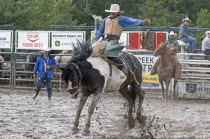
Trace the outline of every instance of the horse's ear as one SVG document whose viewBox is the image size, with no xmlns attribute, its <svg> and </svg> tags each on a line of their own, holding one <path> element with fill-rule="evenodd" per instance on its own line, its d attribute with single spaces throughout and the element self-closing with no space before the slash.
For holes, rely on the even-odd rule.
<svg viewBox="0 0 210 139">
<path fill-rule="evenodd" d="M 59 68 L 63 71 L 64 71 L 64 68 L 63 67 Z"/>
</svg>

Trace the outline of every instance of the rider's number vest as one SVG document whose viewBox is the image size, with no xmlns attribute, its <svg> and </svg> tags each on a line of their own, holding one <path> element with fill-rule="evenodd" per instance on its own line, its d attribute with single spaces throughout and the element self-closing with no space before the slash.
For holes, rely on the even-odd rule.
<svg viewBox="0 0 210 139">
<path fill-rule="evenodd" d="M 104 33 L 107 34 L 109 34 L 121 36 L 122 30 L 123 32 L 123 28 L 118 22 L 118 21 L 121 16 L 119 16 L 111 20 L 110 17 L 107 17 L 107 20 L 105 22 L 105 29 Z"/>
</svg>

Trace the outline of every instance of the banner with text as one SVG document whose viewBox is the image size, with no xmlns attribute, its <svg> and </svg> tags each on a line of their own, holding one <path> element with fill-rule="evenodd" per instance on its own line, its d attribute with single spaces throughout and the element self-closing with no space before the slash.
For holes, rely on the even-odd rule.
<svg viewBox="0 0 210 139">
<path fill-rule="evenodd" d="M 150 75 L 150 73 L 152 69 L 153 65 L 154 65 L 158 58 L 159 57 L 155 57 L 151 55 L 136 55 L 140 60 L 143 65 L 144 72 L 143 70 L 144 75 L 142 85 L 143 88 L 158 88 L 159 90 L 160 86 L 158 75 Z"/>
<path fill-rule="evenodd" d="M 85 41 L 85 31 L 67 31 L 69 32 L 65 31 L 53 31 L 51 34 L 51 45 L 53 50 L 72 50 L 73 48 L 72 46 L 77 44 L 79 40 L 80 41 L 82 42 Z"/>
<path fill-rule="evenodd" d="M 18 35 L 18 39 L 17 46 L 18 49 L 42 49 L 46 47 L 49 47 L 49 32 L 47 31 L 17 31 L 16 35 Z"/>
<path fill-rule="evenodd" d="M 13 31 L 11 30 L 7 31 L 9 30 L 0 30 L 0 48 L 11 48 L 12 40 L 12 35 Z"/>
</svg>

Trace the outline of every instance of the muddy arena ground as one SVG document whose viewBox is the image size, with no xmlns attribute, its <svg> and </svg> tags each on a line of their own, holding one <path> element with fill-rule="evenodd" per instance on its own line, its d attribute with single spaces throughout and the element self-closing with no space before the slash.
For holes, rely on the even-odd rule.
<svg viewBox="0 0 210 139">
<path fill-rule="evenodd" d="M 136 127 L 128 131 L 126 114 L 127 114 L 126 100 L 117 92 L 107 94 L 103 94 L 102 98 L 98 104 L 92 117 L 91 133 L 90 136 L 82 136 L 82 131 L 84 128 L 85 121 L 87 117 L 87 109 L 92 97 L 89 98 L 87 103 L 85 106 L 81 116 L 79 128 L 80 130 L 79 134 L 73 135 L 71 132 L 79 99 L 71 99 L 66 92 L 54 92 L 51 103 L 48 103 L 46 91 L 42 91 L 35 101 L 32 99 L 33 91 L 23 91 L 17 90 L 13 91 L 6 89 L 0 89 L 0 139 L 25 139 L 29 138 L 36 139 L 58 139 L 67 138 L 72 139 L 76 138 L 93 139 L 103 138 L 116 139 L 153 138 L 210 138 L 210 100 L 189 100 L 185 99 L 173 100 L 168 100 L 164 103 L 161 99 L 161 94 L 156 92 L 150 92 L 146 91 L 146 96 L 143 105 L 143 114 L 147 117 L 146 121 L 147 123 L 146 127 L 142 128 L 136 120 Z"/>
</svg>

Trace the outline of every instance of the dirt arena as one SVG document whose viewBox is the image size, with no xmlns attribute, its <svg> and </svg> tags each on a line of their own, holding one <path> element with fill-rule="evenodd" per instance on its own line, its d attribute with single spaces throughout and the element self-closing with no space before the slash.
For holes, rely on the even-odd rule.
<svg viewBox="0 0 210 139">
<path fill-rule="evenodd" d="M 126 101 L 121 97 L 119 93 L 104 94 L 97 107 L 92 117 L 91 135 L 87 137 L 81 135 L 84 128 L 85 121 L 87 117 L 87 105 L 90 104 L 90 98 L 85 106 L 81 116 L 79 128 L 80 130 L 79 134 L 75 135 L 71 135 L 71 130 L 75 116 L 77 106 L 79 99 L 70 99 L 67 93 L 63 92 L 62 93 L 54 92 L 51 104 L 48 103 L 47 99 L 47 95 L 45 91 L 42 91 L 35 101 L 32 99 L 33 91 L 23 91 L 17 90 L 13 92 L 11 90 L 1 89 L 0 94 L 0 139 L 24 139 L 28 138 L 37 139 L 55 139 L 70 138 L 68 139 L 76 138 L 93 139 L 104 138 L 119 139 L 154 138 L 210 138 L 210 100 L 187 100 L 185 99 L 162 101 L 160 93 L 152 92 L 146 92 L 146 96 L 143 105 L 143 113 L 147 118 L 147 127 L 142 128 L 136 120 L 136 125 L 134 129 L 128 131 L 126 115 L 127 112 Z"/>
</svg>

